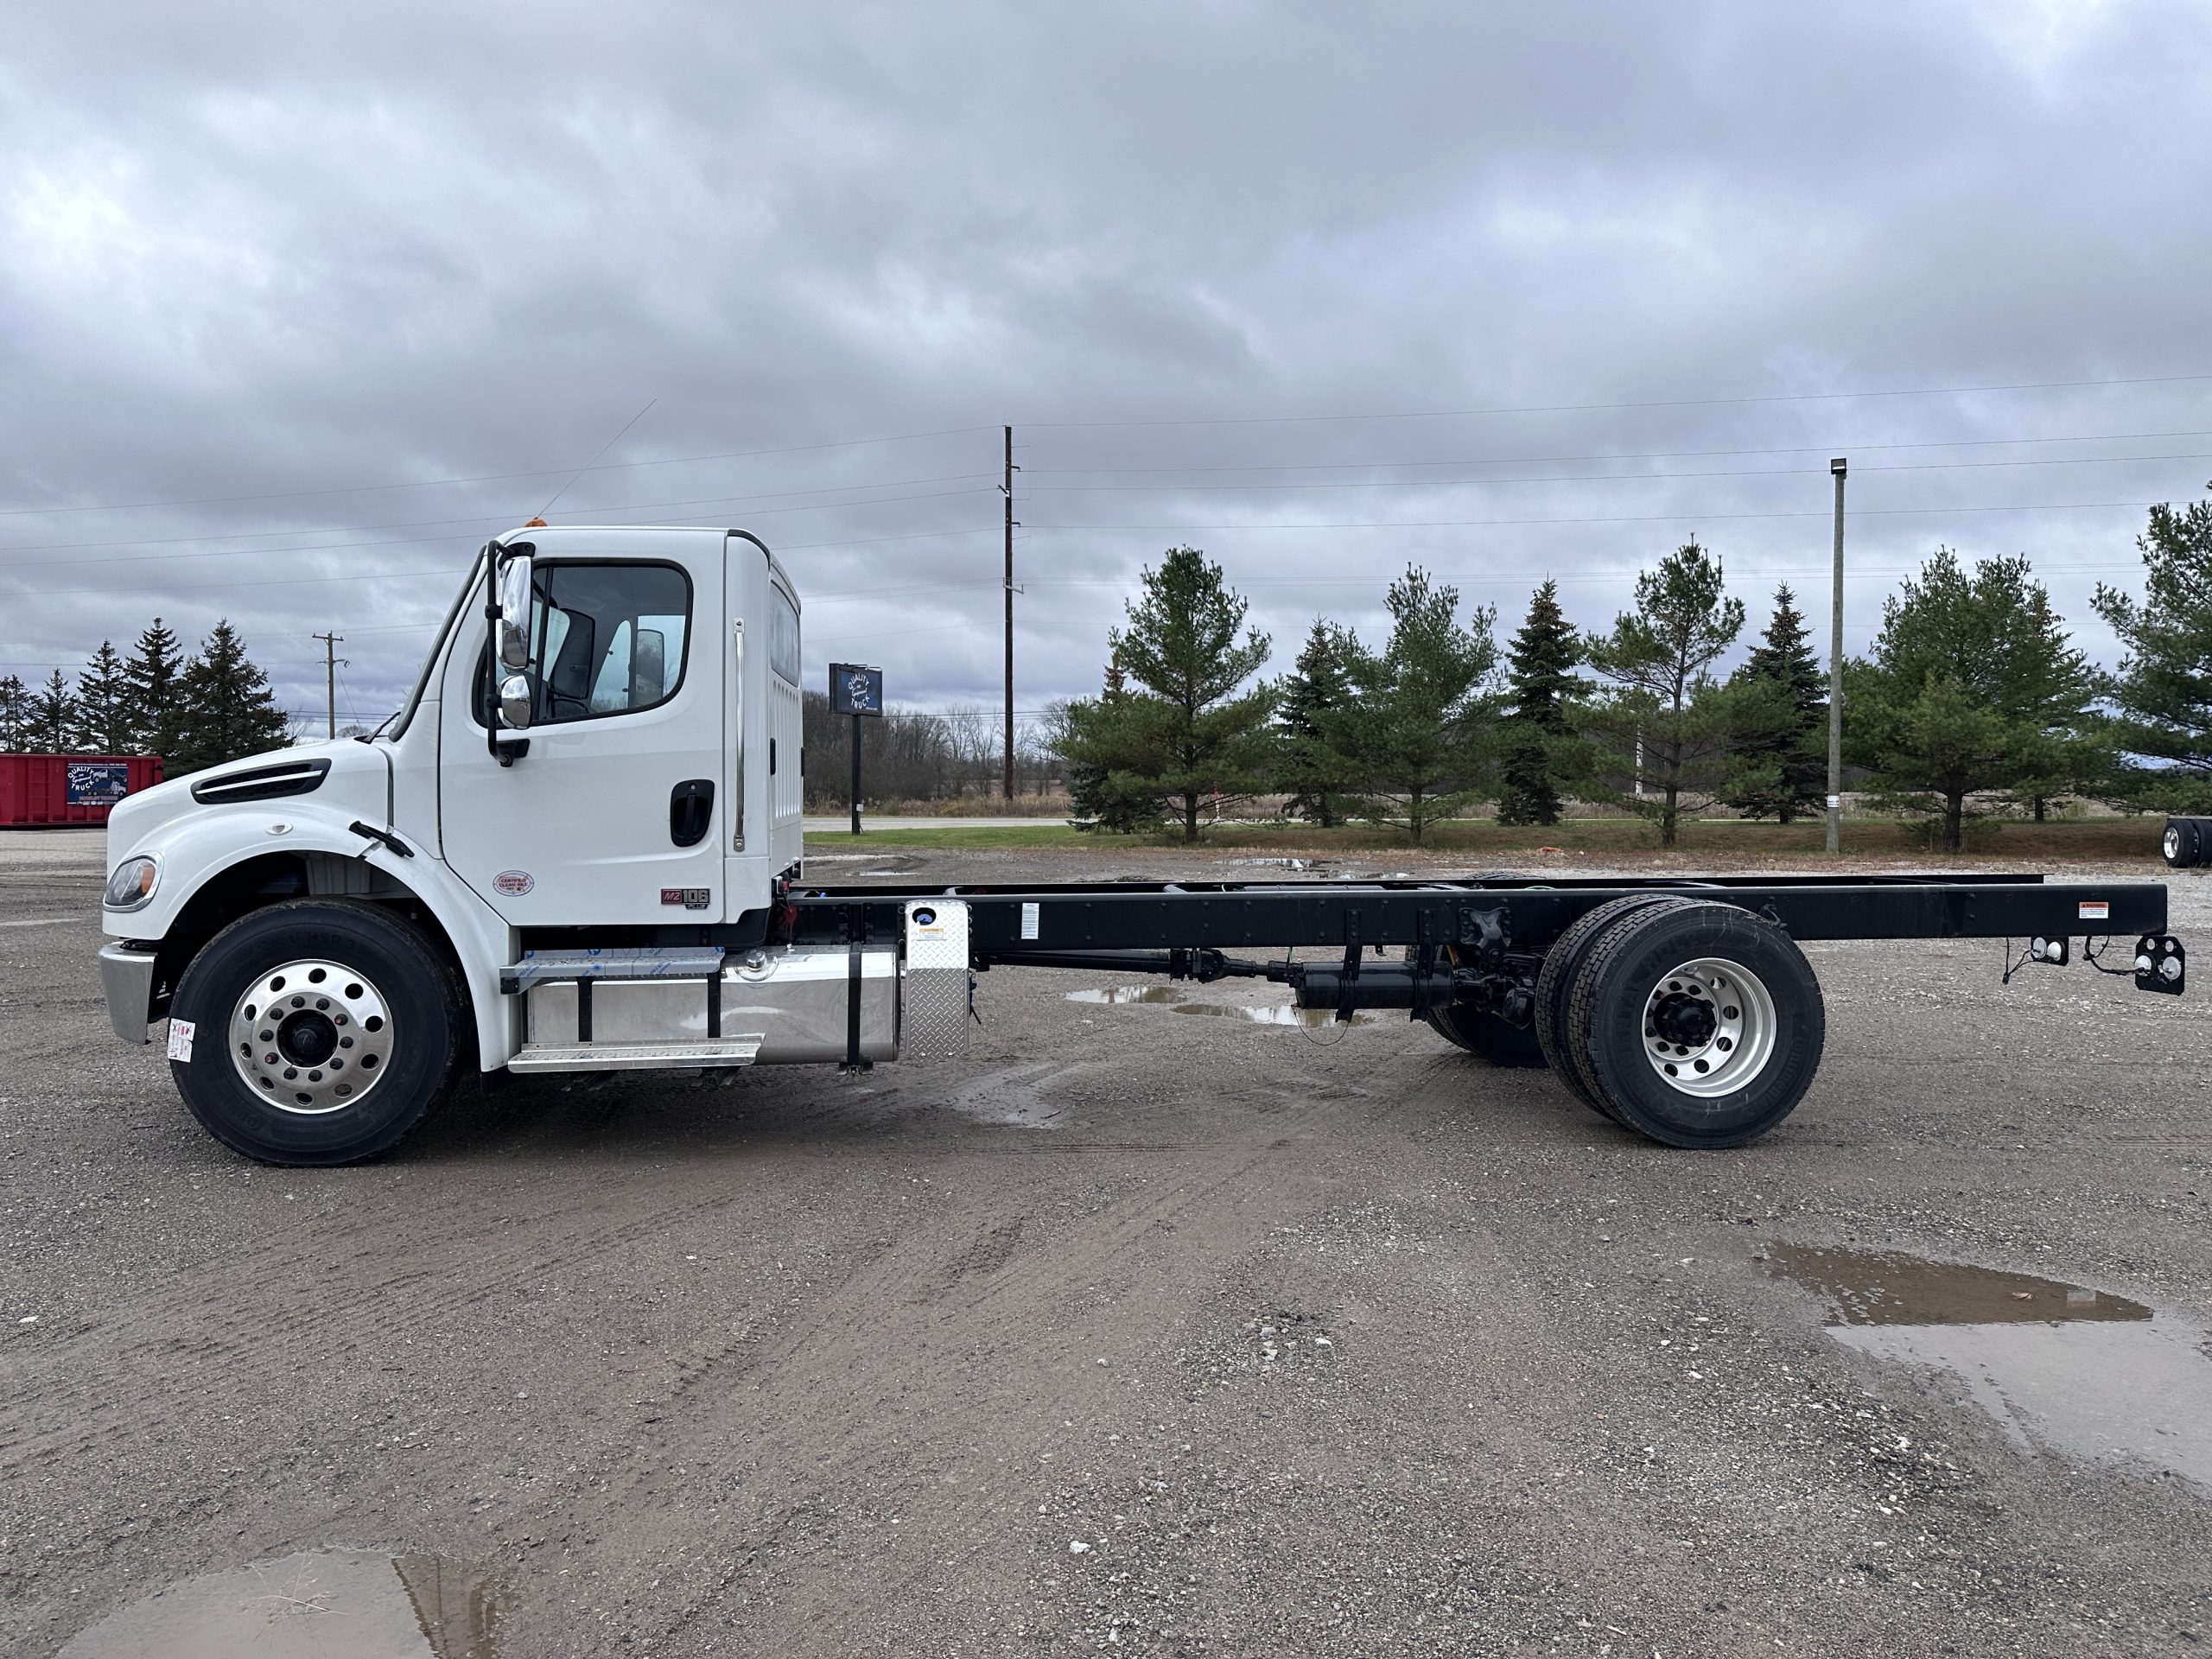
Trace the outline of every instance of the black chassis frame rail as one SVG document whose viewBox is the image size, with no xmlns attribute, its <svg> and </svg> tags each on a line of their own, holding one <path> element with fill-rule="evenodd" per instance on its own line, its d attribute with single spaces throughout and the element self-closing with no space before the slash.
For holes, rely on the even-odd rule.
<svg viewBox="0 0 2212 1659">
<path fill-rule="evenodd" d="M 1256 883 L 1082 883 L 1022 887 L 792 887 L 783 897 L 775 932 L 795 943 L 846 944 L 856 936 L 897 938 L 908 901 L 956 898 L 969 906 L 972 967 L 1107 952 L 1224 950 L 1292 947 L 1478 946 L 1539 957 L 1583 913 L 1630 893 L 1666 893 L 1737 905 L 1773 921 L 1798 941 L 2163 936 L 2168 925 L 2167 889 L 2163 884 L 2107 881 L 2050 883 L 2039 874 L 1937 874 L 1589 878 L 1487 877 L 1462 880 L 1395 880 Z"/>
</svg>

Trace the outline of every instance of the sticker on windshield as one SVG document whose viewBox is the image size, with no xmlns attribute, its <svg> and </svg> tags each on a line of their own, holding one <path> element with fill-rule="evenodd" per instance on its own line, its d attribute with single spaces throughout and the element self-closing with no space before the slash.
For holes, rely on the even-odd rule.
<svg viewBox="0 0 2212 1659">
<path fill-rule="evenodd" d="M 194 1022 L 173 1018 L 169 1022 L 167 1040 L 167 1058 L 174 1061 L 189 1062 L 192 1058 L 195 1027 Z"/>
<path fill-rule="evenodd" d="M 504 895 L 516 897 L 526 896 L 533 891 L 535 884 L 534 877 L 529 872 L 518 870 L 505 870 L 496 874 L 493 883 L 496 891 Z"/>
</svg>

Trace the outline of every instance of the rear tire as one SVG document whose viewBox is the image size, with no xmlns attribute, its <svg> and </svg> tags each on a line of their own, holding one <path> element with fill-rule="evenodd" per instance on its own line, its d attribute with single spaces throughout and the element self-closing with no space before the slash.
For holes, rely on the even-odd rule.
<svg viewBox="0 0 2212 1659">
<path fill-rule="evenodd" d="M 1511 1068 L 1541 1068 L 1548 1064 L 1534 1027 L 1517 1027 L 1489 1010 L 1456 1005 L 1428 1012 L 1424 1017 L 1432 1027 L 1452 1043 L 1496 1066 Z"/>
<path fill-rule="evenodd" d="M 1546 1062 L 1579 1101 L 1592 1111 L 1617 1121 L 1623 1121 L 1584 1081 L 1574 1063 L 1568 1039 L 1567 1022 L 1569 995 L 1577 975 L 1600 934 L 1613 922 L 1644 909 L 1686 904 L 1680 897 L 1664 893 L 1631 894 L 1595 907 L 1571 924 L 1547 953 L 1536 982 L 1534 1028 Z"/>
<path fill-rule="evenodd" d="M 2170 816 L 2162 836 L 2162 852 L 2165 861 L 2171 868 L 2192 868 L 2206 861 L 2208 853 L 2212 851 L 2212 819 Z"/>
<path fill-rule="evenodd" d="M 172 1075 L 189 1109 L 210 1133 L 233 1150 L 267 1164 L 307 1166 L 344 1165 L 375 1157 L 397 1143 L 448 1087 L 463 1049 L 467 995 L 445 962 L 414 927 L 378 906 L 341 900 L 306 899 L 269 906 L 234 921 L 192 958 L 175 989 L 171 1014 L 194 1026 L 191 1058 L 171 1060 Z"/>
<path fill-rule="evenodd" d="M 1801 950 L 1783 930 L 1738 906 L 1712 902 L 1686 902 L 1621 917 L 1606 928 L 1574 978 L 1568 997 L 1567 1036 L 1580 1080 L 1622 1122 L 1662 1144 L 1693 1149 L 1738 1147 L 1769 1132 L 1793 1111 L 1813 1081 L 1825 1043 L 1825 1014 L 1819 983 Z"/>
</svg>

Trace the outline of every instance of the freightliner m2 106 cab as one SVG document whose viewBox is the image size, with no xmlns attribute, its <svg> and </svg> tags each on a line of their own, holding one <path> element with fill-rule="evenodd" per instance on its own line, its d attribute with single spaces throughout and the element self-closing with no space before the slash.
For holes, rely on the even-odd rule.
<svg viewBox="0 0 2212 1659">
<path fill-rule="evenodd" d="M 1798 942 L 1825 938 L 2012 938 L 2044 964 L 2127 938 L 2126 968 L 2145 991 L 2180 992 L 2185 963 L 2160 885 L 1999 875 L 1541 880 L 1531 878 L 912 889 L 812 886 L 803 875 L 800 596 L 765 543 L 747 532 L 709 529 L 531 526 L 482 550 L 400 715 L 376 738 L 309 745 L 213 768 L 126 798 L 111 816 L 101 971 L 116 1031 L 135 1043 L 162 1020 L 174 1078 L 193 1113 L 227 1146 L 274 1164 L 345 1164 L 392 1147 L 468 1066 L 516 1072 L 876 1062 L 957 1054 L 971 1023 L 976 974 L 1001 964 L 1279 981 L 1305 1008 L 1398 1010 L 1497 1065 L 1547 1065 L 1590 1109 L 1671 1146 L 1733 1147 L 1772 1128 L 1802 1097 L 1824 1045 L 1821 993 Z"/>
</svg>

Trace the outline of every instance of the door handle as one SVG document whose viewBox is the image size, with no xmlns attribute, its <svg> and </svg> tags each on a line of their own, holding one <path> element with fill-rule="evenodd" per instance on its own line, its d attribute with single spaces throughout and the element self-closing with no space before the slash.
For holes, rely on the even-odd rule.
<svg viewBox="0 0 2212 1659">
<path fill-rule="evenodd" d="M 691 779 L 676 785 L 671 791 L 670 809 L 670 830 L 671 841 L 677 847 L 692 847 L 705 838 L 710 829 L 715 785 L 711 779 Z"/>
</svg>

